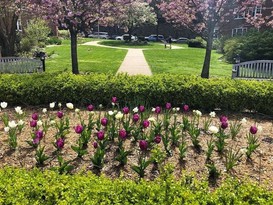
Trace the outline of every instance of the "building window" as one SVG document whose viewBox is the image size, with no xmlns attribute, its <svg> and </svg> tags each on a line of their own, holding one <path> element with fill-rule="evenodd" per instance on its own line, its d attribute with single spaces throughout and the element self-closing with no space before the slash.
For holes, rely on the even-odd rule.
<svg viewBox="0 0 273 205">
<path fill-rule="evenodd" d="M 21 19 L 20 17 L 17 21 L 17 25 L 16 30 L 18 31 L 22 31 L 22 26 Z"/>
<path fill-rule="evenodd" d="M 232 37 L 236 36 L 240 36 L 244 35 L 247 31 L 247 28 L 243 27 L 239 27 L 241 28 L 236 28 L 232 29 Z"/>
<path fill-rule="evenodd" d="M 243 11 L 241 11 L 237 8 L 234 9 L 235 19 L 243 19 L 249 15 L 252 17 L 256 17 L 257 15 L 262 13 L 262 6 L 257 6 L 253 7 L 250 7 Z"/>
</svg>

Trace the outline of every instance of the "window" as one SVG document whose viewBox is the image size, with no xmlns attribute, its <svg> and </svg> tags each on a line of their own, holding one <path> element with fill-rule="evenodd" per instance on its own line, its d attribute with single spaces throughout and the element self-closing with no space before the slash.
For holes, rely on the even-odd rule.
<svg viewBox="0 0 273 205">
<path fill-rule="evenodd" d="M 236 28 L 232 29 L 232 37 L 236 36 L 240 36 L 244 35 L 247 31 L 247 28 L 243 27 L 239 27 L 241 28 Z"/>
<path fill-rule="evenodd" d="M 250 7 L 247 9 L 243 11 L 241 11 L 237 8 L 234 9 L 235 19 L 242 19 L 248 16 L 249 14 L 251 17 L 255 17 L 259 14 L 261 14 L 262 10 L 262 6 L 256 6 L 254 7 Z"/>
<path fill-rule="evenodd" d="M 22 31 L 22 26 L 21 19 L 20 17 L 17 21 L 16 30 L 18 31 Z"/>
</svg>

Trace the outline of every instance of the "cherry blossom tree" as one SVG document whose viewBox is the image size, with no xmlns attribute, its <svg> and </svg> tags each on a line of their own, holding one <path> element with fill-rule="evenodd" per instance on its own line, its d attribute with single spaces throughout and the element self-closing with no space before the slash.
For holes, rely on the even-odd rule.
<svg viewBox="0 0 273 205">
<path fill-rule="evenodd" d="M 29 3 L 31 3 L 27 0 L 1 0 L 0 3 L 0 44 L 1 48 L 0 52 L 2 53 L 2 56 L 14 56 L 16 53 L 15 47 L 17 36 L 17 23 L 20 16 L 27 12 L 28 7 L 29 9 Z"/>
<path fill-rule="evenodd" d="M 119 15 L 121 6 L 125 4 L 129 1 L 127 0 L 33 0 L 36 5 L 36 11 L 39 7 L 39 12 L 43 14 L 47 19 L 51 21 L 61 29 L 65 29 L 70 32 L 71 44 L 72 73 L 79 74 L 78 64 L 77 49 L 77 34 L 82 31 L 82 29 L 89 27 L 93 22 L 99 21 L 101 25 L 107 25 L 108 22 L 112 22 L 111 20 L 113 15 Z"/>
<path fill-rule="evenodd" d="M 205 78 L 209 78 L 209 71 L 214 31 L 216 25 L 224 24 L 227 19 L 234 14 L 234 8 L 238 7 L 240 12 L 248 9 L 247 8 L 262 4 L 262 0 L 166 0 L 160 4 L 160 8 L 164 14 L 163 16 L 170 22 L 175 24 L 182 25 L 186 27 L 200 36 L 207 42 L 205 56 L 202 70 L 201 77 Z M 253 19 L 247 17 L 249 23 L 253 22 L 257 26 L 263 23 L 262 16 L 257 16 Z"/>
<path fill-rule="evenodd" d="M 142 0 L 135 0 L 130 3 L 125 5 L 123 8 L 122 14 L 118 16 L 117 16 L 116 20 L 117 21 L 120 27 L 124 28 L 125 31 L 129 33 L 129 38 L 130 40 L 132 34 L 137 28 L 146 24 L 154 24 L 154 26 L 157 22 L 156 15 L 153 10 L 153 8 L 149 6 L 150 5 Z"/>
</svg>

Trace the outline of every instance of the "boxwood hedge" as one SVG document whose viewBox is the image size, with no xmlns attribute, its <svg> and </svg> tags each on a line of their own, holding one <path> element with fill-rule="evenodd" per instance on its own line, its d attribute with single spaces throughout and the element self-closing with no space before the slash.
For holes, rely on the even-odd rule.
<svg viewBox="0 0 273 205">
<path fill-rule="evenodd" d="M 265 188 L 249 182 L 241 182 L 236 179 L 229 178 L 218 187 L 213 190 L 209 187 L 207 182 L 196 179 L 190 175 L 184 174 L 182 178 L 178 180 L 174 178 L 172 174 L 165 172 L 155 181 L 147 181 L 143 180 L 139 181 L 126 180 L 121 178 L 117 179 L 110 179 L 103 176 L 98 177 L 90 172 L 72 175 L 61 175 L 52 171 L 29 170 L 10 168 L 5 168 L 0 170 L 0 204 L 19 204 L 30 205 L 50 204 L 54 205 L 75 204 L 88 204 L 93 205 L 102 204 L 119 204 L 123 205 L 130 204 L 141 204 L 150 205 L 155 204 L 159 205 L 174 204 L 172 205 L 181 204 L 187 205 L 200 204 L 208 204 L 212 205 L 221 204 L 259 204 L 263 205 L 272 204 L 273 198 L 273 193 Z"/>
<path fill-rule="evenodd" d="M 145 76 L 112 75 L 108 74 L 99 74 L 77 75 L 66 73 L 55 73 L 51 74 L 45 73 L 40 74 L 17 74 L 2 74 L 0 77 L 0 100 L 15 105 L 47 105 L 51 102 L 71 102 L 80 106 L 84 106 L 90 103 L 97 105 L 102 104 L 107 107 L 111 105 L 109 100 L 113 96 L 117 96 L 119 100 L 120 105 L 134 106 L 140 103 L 150 106 L 163 105 L 167 102 L 171 102 L 175 106 L 179 106 L 184 103 L 189 104 L 192 108 L 204 110 L 211 110 L 219 108 L 225 111 L 241 111 L 246 109 L 269 114 L 273 114 L 273 83 L 269 81 L 235 80 L 224 78 L 203 79 L 195 76 L 173 75 L 169 74 L 155 75 L 151 77 Z"/>
</svg>

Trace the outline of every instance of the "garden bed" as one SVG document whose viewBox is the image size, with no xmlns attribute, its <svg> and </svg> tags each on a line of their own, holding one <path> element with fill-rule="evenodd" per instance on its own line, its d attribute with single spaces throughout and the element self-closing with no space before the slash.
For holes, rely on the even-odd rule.
<svg viewBox="0 0 273 205">
<path fill-rule="evenodd" d="M 30 169 L 37 167 L 43 170 L 54 169 L 61 173 L 72 173 L 85 172 L 89 170 L 97 174 L 103 174 L 111 178 L 121 178 L 137 180 L 140 176 L 148 180 L 153 180 L 157 178 L 164 167 L 171 166 L 176 177 L 180 177 L 182 173 L 193 173 L 200 178 L 208 178 L 216 185 L 228 175 L 235 176 L 242 180 L 246 178 L 272 188 L 269 182 L 273 179 L 272 162 L 273 158 L 272 149 L 273 138 L 272 133 L 272 124 L 271 120 L 249 113 L 224 115 L 228 118 L 223 118 L 223 113 L 216 113 L 215 117 L 196 111 L 192 111 L 186 107 L 172 108 L 169 103 L 166 108 L 155 107 L 153 110 L 142 107 L 132 108 L 119 108 L 114 100 L 112 110 L 106 110 L 92 107 L 77 109 L 71 104 L 59 106 L 51 104 L 49 108 L 38 108 L 16 109 L 3 106 L 0 114 L 2 118 L 0 125 L 1 138 L 0 145 L 0 168 L 8 166 Z M 246 136 L 251 136 L 257 140 L 256 145 L 259 146 L 251 151 L 249 158 L 245 155 L 250 146 Z M 220 142 L 220 134 L 225 135 L 223 151 L 220 151 L 216 144 Z M 231 138 L 232 126 L 241 126 L 237 135 Z M 210 157 L 208 157 L 208 142 L 215 144 Z M 254 127 L 258 128 L 257 133 L 253 131 Z M 226 128 L 223 122 L 227 123 Z M 241 121 L 244 117 L 246 121 Z M 252 129 L 250 134 L 251 125 Z"/>
</svg>

